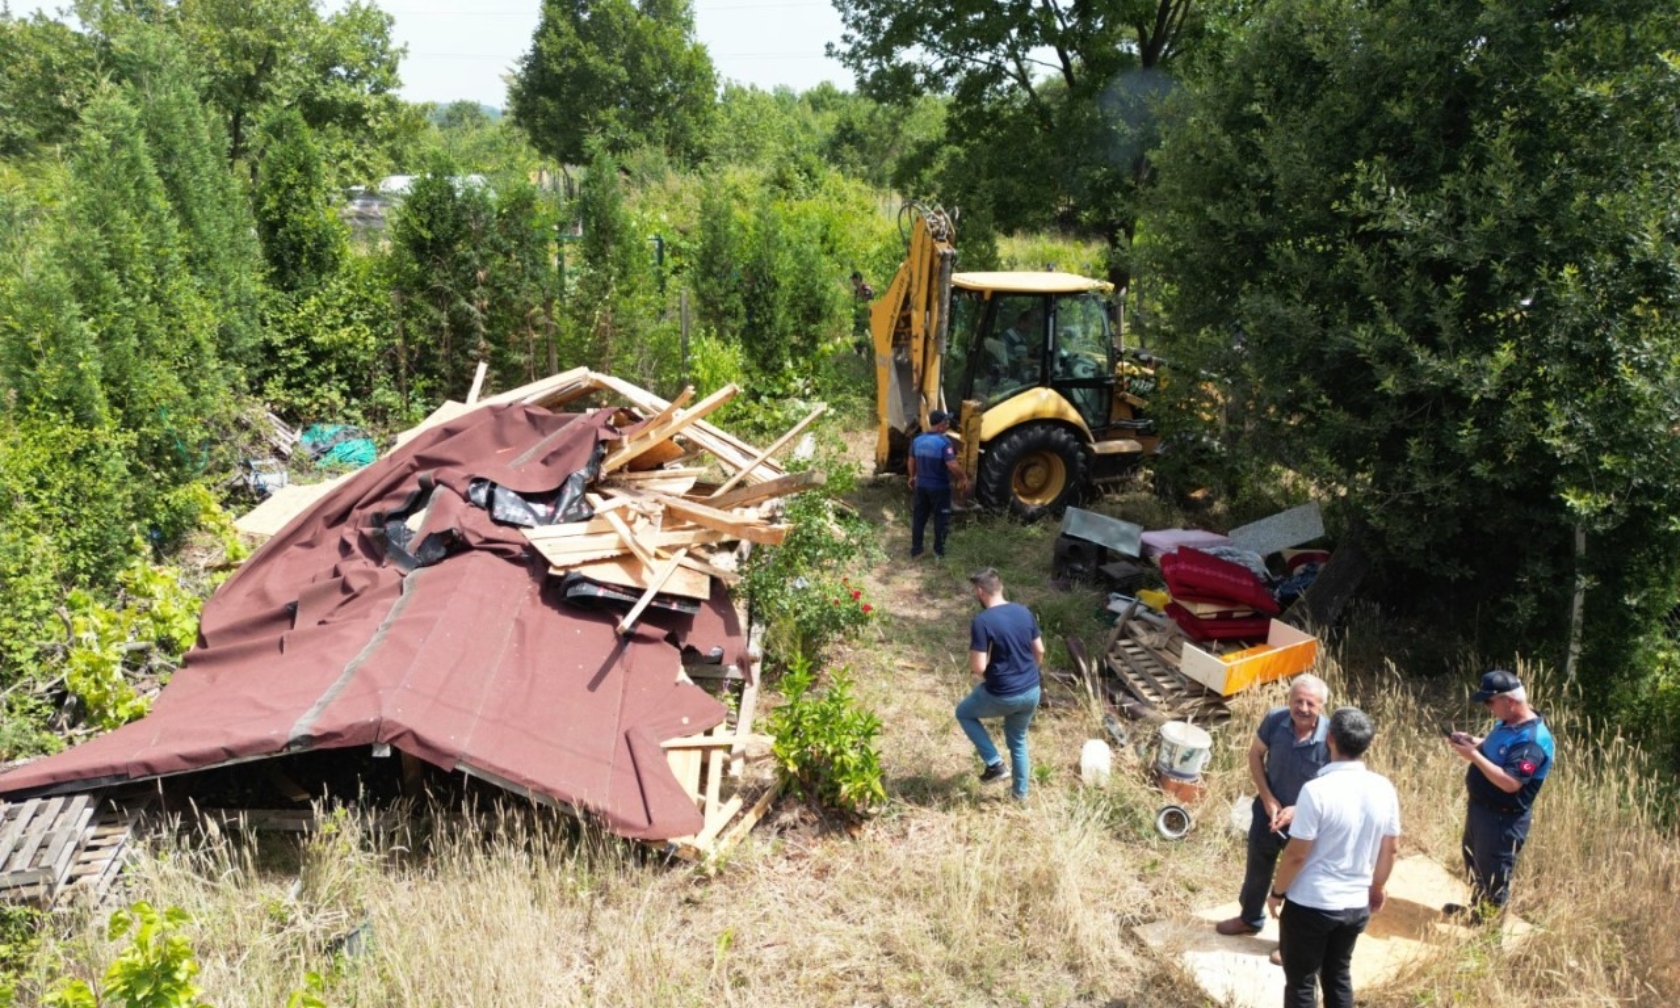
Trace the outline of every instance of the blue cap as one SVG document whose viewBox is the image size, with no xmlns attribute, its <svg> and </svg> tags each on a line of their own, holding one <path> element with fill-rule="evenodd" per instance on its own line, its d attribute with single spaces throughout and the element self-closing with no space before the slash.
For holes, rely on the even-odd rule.
<svg viewBox="0 0 1680 1008">
<path fill-rule="evenodd" d="M 1474 703 L 1485 703 L 1494 696 L 1510 692 L 1522 688 L 1522 682 L 1512 673 L 1506 670 L 1496 669 L 1484 674 L 1481 679 L 1480 689 L 1473 694 L 1471 698 Z"/>
<path fill-rule="evenodd" d="M 943 410 L 936 410 L 929 411 L 928 417 L 929 427 L 936 427 L 950 422 L 950 414 Z"/>
</svg>

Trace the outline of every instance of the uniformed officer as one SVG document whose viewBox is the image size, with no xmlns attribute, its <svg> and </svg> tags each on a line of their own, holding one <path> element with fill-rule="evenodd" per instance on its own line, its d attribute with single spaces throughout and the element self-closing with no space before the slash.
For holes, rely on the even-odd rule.
<svg viewBox="0 0 1680 1008">
<path fill-rule="evenodd" d="M 1514 673 L 1496 668 L 1484 674 L 1472 700 L 1486 705 L 1497 721 L 1484 739 L 1462 732 L 1452 732 L 1447 741 L 1455 753 L 1469 763 L 1466 774 L 1468 804 L 1462 851 L 1473 884 L 1471 909 L 1449 903 L 1443 911 L 1450 916 L 1467 915 L 1478 919 L 1502 909 L 1508 900 L 1513 869 L 1530 827 L 1532 806 L 1551 768 L 1554 754 L 1554 740 L 1542 717 L 1529 705 L 1526 689 Z"/>
<path fill-rule="evenodd" d="M 948 433 L 951 418 L 947 412 L 938 409 L 928 412 L 928 429 L 912 441 L 908 458 L 908 479 L 913 495 L 911 557 L 916 558 L 923 554 L 924 531 L 930 517 L 934 524 L 933 550 L 936 556 L 943 559 L 951 520 L 953 483 L 958 489 L 967 490 L 967 477 L 958 460 Z"/>
</svg>

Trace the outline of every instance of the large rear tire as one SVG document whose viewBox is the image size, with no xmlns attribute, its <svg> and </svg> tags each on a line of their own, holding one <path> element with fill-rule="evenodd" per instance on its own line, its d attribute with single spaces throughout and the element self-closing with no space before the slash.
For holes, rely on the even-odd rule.
<svg viewBox="0 0 1680 1008">
<path fill-rule="evenodd" d="M 1002 434 L 987 448 L 977 487 L 980 501 L 984 506 L 1007 510 L 1025 520 L 1033 520 L 1048 514 L 1057 514 L 1076 501 L 1088 482 L 1089 453 L 1077 435 L 1065 427 L 1043 422 L 1025 424 Z"/>
</svg>

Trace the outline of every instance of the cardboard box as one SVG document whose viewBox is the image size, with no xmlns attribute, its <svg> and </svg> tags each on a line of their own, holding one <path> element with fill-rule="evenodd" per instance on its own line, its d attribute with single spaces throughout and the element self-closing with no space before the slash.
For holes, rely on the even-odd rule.
<svg viewBox="0 0 1680 1008">
<path fill-rule="evenodd" d="M 1316 662 L 1319 644 L 1315 637 L 1274 619 L 1270 623 L 1266 643 L 1221 656 L 1210 653 L 1188 640 L 1184 643 L 1179 670 L 1189 678 L 1226 697 L 1258 684 L 1276 680 L 1305 671 Z"/>
</svg>

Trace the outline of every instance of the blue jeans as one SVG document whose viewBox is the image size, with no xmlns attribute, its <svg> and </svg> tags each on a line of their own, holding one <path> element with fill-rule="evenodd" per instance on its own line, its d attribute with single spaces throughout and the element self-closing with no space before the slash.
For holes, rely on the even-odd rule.
<svg viewBox="0 0 1680 1008">
<path fill-rule="evenodd" d="M 1040 698 L 1040 688 L 1036 686 L 1022 693 L 1004 698 L 995 697 L 982 684 L 977 685 L 968 696 L 956 706 L 955 715 L 962 729 L 974 746 L 985 765 L 990 766 L 1000 763 L 1001 758 L 988 731 L 981 723 L 981 718 L 1002 718 L 1006 743 L 1010 752 L 1013 792 L 1016 797 L 1025 798 L 1028 792 L 1030 771 L 1027 747 L 1027 733 Z"/>
<path fill-rule="evenodd" d="M 940 488 L 927 488 L 919 486 L 914 490 L 912 525 L 911 556 L 919 556 L 924 550 L 924 531 L 930 515 L 934 523 L 934 539 L 933 550 L 936 556 L 943 557 L 952 515 L 952 489 L 948 486 Z"/>
</svg>

